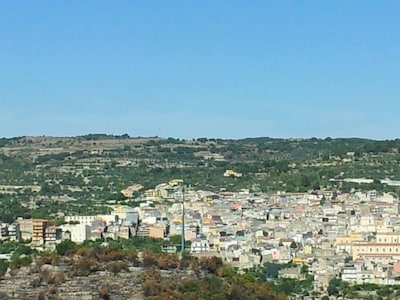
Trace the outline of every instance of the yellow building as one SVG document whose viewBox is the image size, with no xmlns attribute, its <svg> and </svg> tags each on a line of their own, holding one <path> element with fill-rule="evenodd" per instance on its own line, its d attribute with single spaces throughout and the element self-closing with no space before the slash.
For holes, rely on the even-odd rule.
<svg viewBox="0 0 400 300">
<path fill-rule="evenodd" d="M 344 236 L 340 236 L 336 237 L 335 243 L 337 252 L 345 252 L 349 254 L 352 253 L 352 247 L 354 243 L 363 241 L 363 235 L 360 233 L 357 233 L 353 234 Z"/>
<path fill-rule="evenodd" d="M 302 265 L 308 262 L 307 261 L 307 260 L 303 258 L 299 257 L 294 257 L 293 259 L 293 263 L 297 265 Z"/>
<path fill-rule="evenodd" d="M 359 241 L 363 241 L 363 235 L 360 233 L 356 233 L 354 234 L 343 236 L 337 236 L 336 239 L 336 245 L 341 244 L 351 244 L 354 242 Z"/>
</svg>

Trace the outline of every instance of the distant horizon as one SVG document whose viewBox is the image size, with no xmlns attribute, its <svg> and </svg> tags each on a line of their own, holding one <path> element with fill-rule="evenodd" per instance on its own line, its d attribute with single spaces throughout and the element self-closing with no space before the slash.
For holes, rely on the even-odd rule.
<svg viewBox="0 0 400 300">
<path fill-rule="evenodd" d="M 173 136 L 186 139 L 204 136 L 238 139 L 254 136 L 295 137 L 360 137 L 377 140 L 393 140 L 399 136 L 400 122 L 400 20 L 398 16 L 400 1 L 388 0 L 383 3 L 375 1 L 235 1 L 142 1 L 94 2 L 90 1 L 70 2 L 38 0 L 34 1 L 4 1 L 0 3 L 0 100 L 0 136 L 75 136 L 90 132 L 127 132 L 133 136 Z"/>
<path fill-rule="evenodd" d="M 118 133 L 85 133 L 87 134 L 69 135 L 31 135 L 9 136 L 4 136 L 0 137 L 2 139 L 27 138 L 76 138 L 88 136 L 93 135 L 103 135 L 107 136 L 112 137 L 112 136 L 121 138 L 125 135 L 128 135 L 128 138 L 140 138 L 149 139 L 154 138 L 167 139 L 171 138 L 184 141 L 188 141 L 202 139 L 231 140 L 235 140 L 267 138 L 273 139 L 296 140 L 308 140 L 313 139 L 324 140 L 331 139 L 335 140 L 340 139 L 358 139 L 376 141 L 394 141 L 400 139 L 400 138 L 377 139 L 365 137 L 359 137 L 355 136 L 347 137 L 333 137 L 335 136 L 317 137 L 314 136 L 310 137 L 286 137 L 264 136 L 251 136 L 231 138 L 229 137 L 210 137 L 206 136 L 192 137 L 181 137 L 167 136 L 153 135 L 149 136 L 141 135 L 132 135 L 128 133 L 116 134 Z"/>
</svg>

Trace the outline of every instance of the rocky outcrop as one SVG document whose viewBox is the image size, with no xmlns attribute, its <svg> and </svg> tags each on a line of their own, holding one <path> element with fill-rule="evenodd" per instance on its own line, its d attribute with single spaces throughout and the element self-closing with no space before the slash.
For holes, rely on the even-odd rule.
<svg viewBox="0 0 400 300">
<path fill-rule="evenodd" d="M 0 300 L 6 299 L 25 300 L 29 299 L 80 300 L 109 299 L 117 300 L 136 299 L 143 299 L 142 292 L 142 284 L 141 275 L 142 269 L 137 267 L 132 267 L 117 273 L 104 270 L 95 271 L 86 276 L 75 276 L 69 265 L 54 266 L 46 264 L 39 268 L 35 263 L 28 267 L 24 267 L 17 270 L 9 271 L 0 282 Z"/>
</svg>

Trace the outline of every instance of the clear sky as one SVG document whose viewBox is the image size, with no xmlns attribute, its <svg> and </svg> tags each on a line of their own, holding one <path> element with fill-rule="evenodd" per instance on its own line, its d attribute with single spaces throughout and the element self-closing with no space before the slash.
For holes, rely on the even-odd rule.
<svg viewBox="0 0 400 300">
<path fill-rule="evenodd" d="M 266 1 L 154 1 L 148 0 L 136 1 L 18 1 L 0 0 L 0 136 L 7 137 L 27 135 L 71 136 L 91 133 L 128 134 L 132 136 L 154 136 L 184 138 L 208 137 L 233 138 L 262 136 L 277 137 L 364 137 L 378 139 L 399 138 L 400 131 L 400 1 L 328 1 Z"/>
</svg>

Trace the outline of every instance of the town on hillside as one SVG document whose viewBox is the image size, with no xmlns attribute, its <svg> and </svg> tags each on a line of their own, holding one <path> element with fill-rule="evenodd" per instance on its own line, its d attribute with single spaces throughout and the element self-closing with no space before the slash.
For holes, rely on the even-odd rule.
<svg viewBox="0 0 400 300">
<path fill-rule="evenodd" d="M 173 180 L 157 185 L 154 189 L 144 190 L 145 200 L 138 206 L 115 205 L 110 214 L 84 215 L 63 215 L 64 223 L 56 226 L 46 219 L 25 219 L 20 217 L 10 224 L 5 223 L 1 225 L 1 240 L 30 241 L 32 246 L 42 249 L 52 249 L 63 240 L 68 239 L 79 244 L 87 240 L 144 237 L 163 239 L 162 251 L 175 253 L 181 251 L 181 242 L 172 242 L 169 237 L 184 234 L 185 249 L 195 256 L 217 256 L 222 258 L 223 262 L 243 270 L 254 268 L 269 262 L 279 264 L 294 263 L 290 268 L 280 270 L 278 276 L 284 278 L 302 279 L 306 275 L 300 271 L 303 264 L 309 265 L 308 272 L 314 276 L 314 288 L 327 290 L 330 279 L 340 274 L 343 281 L 356 284 L 370 284 L 392 285 L 397 283 L 400 275 L 400 203 L 397 195 L 392 193 L 378 193 L 374 190 L 354 193 L 343 193 L 333 190 L 320 190 L 307 193 L 293 193 L 279 192 L 271 194 L 254 194 L 244 189 L 238 192 L 234 192 L 223 189 L 217 192 L 197 190 L 188 187 L 184 188 L 182 180 Z M 120 193 L 134 193 L 142 187 L 139 183 L 124 189 Z"/>
<path fill-rule="evenodd" d="M 281 294 L 297 299 L 313 299 L 341 297 L 352 299 L 390 299 L 399 294 L 396 288 L 400 279 L 400 203 L 399 199 L 400 175 L 400 141 L 377 141 L 362 139 L 287 139 L 255 138 L 239 140 L 205 139 L 181 140 L 170 138 L 132 138 L 125 136 L 89 135 L 75 138 L 25 137 L 0 140 L 0 208 L 1 212 L 0 251 L 0 291 L 21 299 L 32 296 L 20 292 L 22 286 L 48 287 L 47 270 L 40 270 L 40 283 L 23 281 L 37 266 L 37 259 L 53 272 L 76 266 L 77 257 L 84 260 L 78 269 L 70 270 L 69 277 L 53 289 L 73 293 L 72 297 L 83 297 L 83 288 L 91 286 L 78 281 L 83 272 L 89 281 L 92 275 L 101 281 L 108 277 L 110 270 L 126 272 L 141 282 L 134 284 L 122 275 L 131 288 L 147 295 L 156 295 L 161 292 L 152 285 L 159 275 L 153 273 L 150 281 L 141 279 L 154 264 L 164 272 L 161 278 L 170 284 L 171 276 L 205 280 L 210 276 L 227 284 L 226 295 L 237 293 L 236 276 L 248 281 L 242 287 L 258 282 L 281 298 Z M 85 254 L 104 251 L 102 265 L 88 267 Z M 111 267 L 107 251 L 121 251 Z M 93 285 L 91 290 L 84 293 L 96 298 L 97 285 Z M 115 287 L 110 294 L 115 295 L 122 289 Z M 110 244 L 110 250 L 98 250 Z M 229 267 L 231 271 L 222 268 L 220 264 Z M 185 294 L 191 291 L 181 286 Z M 123 300 L 130 290 L 120 296 Z M 54 253 L 62 256 L 54 259 Z M 175 281 L 184 285 L 186 281 Z"/>
</svg>

